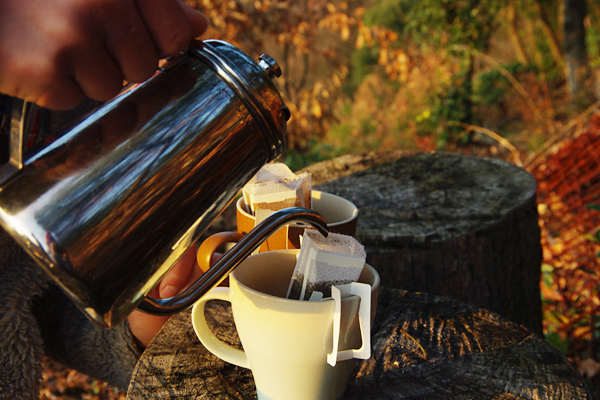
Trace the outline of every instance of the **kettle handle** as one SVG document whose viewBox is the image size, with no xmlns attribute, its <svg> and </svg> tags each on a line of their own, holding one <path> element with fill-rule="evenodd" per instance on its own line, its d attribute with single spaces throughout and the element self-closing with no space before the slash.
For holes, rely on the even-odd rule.
<svg viewBox="0 0 600 400">
<path fill-rule="evenodd" d="M 30 104 L 23 100 L 14 98 L 10 117 L 9 150 L 9 161 L 0 168 L 0 186 L 6 182 L 23 168 L 23 162 L 24 156 L 23 152 L 24 132 L 24 121 L 27 113 L 27 109 Z"/>
<path fill-rule="evenodd" d="M 239 240 L 237 244 L 218 261 L 204 274 L 183 292 L 171 298 L 165 299 L 158 299 L 146 296 L 138 306 L 139 310 L 149 314 L 165 316 L 177 313 L 190 307 L 211 289 L 216 286 L 235 268 L 267 239 L 269 235 L 284 225 L 294 222 L 305 222 L 317 229 L 322 235 L 328 236 L 327 224 L 320 214 L 313 210 L 297 207 L 292 207 L 275 212 L 260 223 L 246 235 Z"/>
</svg>

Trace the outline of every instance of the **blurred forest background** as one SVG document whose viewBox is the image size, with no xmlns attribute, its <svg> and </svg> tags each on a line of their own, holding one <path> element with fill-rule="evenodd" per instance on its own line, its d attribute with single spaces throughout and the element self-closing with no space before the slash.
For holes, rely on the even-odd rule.
<svg viewBox="0 0 600 400">
<path fill-rule="evenodd" d="M 292 114 L 287 131 L 288 149 L 283 160 L 294 170 L 319 161 L 346 154 L 388 150 L 429 151 L 450 151 L 502 158 L 530 170 L 540 183 L 540 220 L 544 258 L 541 286 L 544 304 L 544 327 L 547 340 L 567 354 L 587 377 L 596 398 L 600 399 L 600 349 L 595 348 L 600 335 L 600 262 L 600 204 L 599 178 L 600 174 L 600 101 L 600 3 L 596 0 L 188 0 L 184 0 L 207 15 L 212 26 L 203 38 L 223 39 L 241 48 L 255 60 L 264 52 L 278 60 L 284 74 L 275 82 Z M 123 393 L 48 361 L 42 398 L 125 398 Z M 575 192 L 575 207 L 568 202 Z"/>
<path fill-rule="evenodd" d="M 525 157 L 538 150 L 541 145 L 579 113 L 594 103 L 598 96 L 594 78 L 600 72 L 600 5 L 594 0 L 365 0 L 350 1 L 304 0 L 292 1 L 256 0 L 200 0 L 192 3 L 210 17 L 211 28 L 205 36 L 223 39 L 236 45 L 255 58 L 264 51 L 274 57 L 282 67 L 283 76 L 276 82 L 293 114 L 288 126 L 289 150 L 287 162 L 295 169 L 309 163 L 347 153 L 396 148 L 424 150 L 447 149 L 477 141 L 492 134 L 497 145 L 505 138 Z"/>
</svg>

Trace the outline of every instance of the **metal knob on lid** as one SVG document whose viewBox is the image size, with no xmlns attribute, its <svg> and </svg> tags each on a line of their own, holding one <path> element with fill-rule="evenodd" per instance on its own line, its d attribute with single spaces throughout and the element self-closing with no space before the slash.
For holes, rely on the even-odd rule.
<svg viewBox="0 0 600 400">
<path fill-rule="evenodd" d="M 277 62 L 273 58 L 266 54 L 260 56 L 258 64 L 261 69 L 272 79 L 279 78 L 282 74 L 281 69 Z"/>
</svg>

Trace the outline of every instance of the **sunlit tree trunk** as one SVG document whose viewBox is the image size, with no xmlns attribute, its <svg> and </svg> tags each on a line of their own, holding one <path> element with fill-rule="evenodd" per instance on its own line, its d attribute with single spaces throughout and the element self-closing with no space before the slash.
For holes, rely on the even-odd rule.
<svg viewBox="0 0 600 400">
<path fill-rule="evenodd" d="M 600 6 L 597 2 L 597 0 L 588 0 L 587 2 L 588 10 L 591 15 L 595 17 L 596 21 L 600 24 Z"/>
<path fill-rule="evenodd" d="M 564 17 L 564 40 L 565 62 L 565 71 L 567 86 L 572 99 L 573 104 L 578 108 L 587 106 L 594 100 L 593 87 L 590 71 L 588 64 L 585 37 L 584 19 L 586 14 L 586 0 L 565 0 Z"/>
<path fill-rule="evenodd" d="M 473 82 L 475 71 L 475 62 L 474 57 L 471 52 L 468 57 L 468 61 L 469 63 L 466 77 L 465 86 L 465 90 L 466 94 L 465 98 L 464 103 L 465 110 L 464 115 L 460 122 L 471 124 L 473 123 L 473 102 L 472 98 L 473 94 Z M 470 137 L 472 136 L 470 132 Z"/>
<path fill-rule="evenodd" d="M 507 12 L 507 16 L 509 23 L 509 37 L 514 51 L 518 61 L 522 64 L 525 65 L 529 64 L 529 60 L 525 52 L 520 38 L 518 34 L 515 0 L 510 0 L 508 5 Z"/>
<path fill-rule="evenodd" d="M 561 49 L 560 43 L 554 30 L 551 25 L 547 14 L 544 10 L 539 0 L 534 0 L 534 6 L 537 13 L 539 17 L 539 23 L 544 34 L 545 34 L 550 51 L 555 61 L 558 65 L 562 65 L 564 60 L 563 53 Z"/>
</svg>

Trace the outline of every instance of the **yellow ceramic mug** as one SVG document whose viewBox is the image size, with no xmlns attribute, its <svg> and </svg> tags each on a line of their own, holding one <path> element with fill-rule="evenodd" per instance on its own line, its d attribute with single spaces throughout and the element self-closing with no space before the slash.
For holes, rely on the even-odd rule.
<svg viewBox="0 0 600 400">
<path fill-rule="evenodd" d="M 325 219 L 329 231 L 351 236 L 355 236 L 359 211 L 356 205 L 346 199 L 336 195 L 324 192 L 313 190 L 311 198 L 312 202 L 312 209 L 316 211 Z M 236 214 L 237 232 L 228 231 L 216 233 L 204 241 L 198 251 L 198 264 L 205 273 L 210 266 L 210 260 L 217 249 L 226 243 L 236 242 L 256 226 L 259 221 L 251 214 L 242 196 L 236 203 Z M 300 238 L 307 226 L 298 223 L 282 227 L 268 238 L 260 247 L 260 252 L 300 248 Z"/>
</svg>

